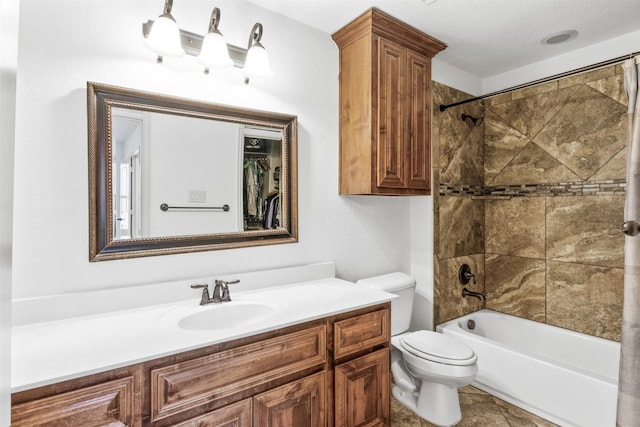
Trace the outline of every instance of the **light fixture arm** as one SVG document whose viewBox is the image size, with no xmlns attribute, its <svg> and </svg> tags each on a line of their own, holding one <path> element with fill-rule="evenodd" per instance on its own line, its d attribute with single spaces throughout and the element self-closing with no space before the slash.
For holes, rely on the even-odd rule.
<svg viewBox="0 0 640 427">
<path fill-rule="evenodd" d="M 175 20 L 171 14 L 172 7 L 173 3 L 173 0 L 165 0 L 163 12 L 162 17 L 167 17 L 171 19 L 175 22 Z"/>
<path fill-rule="evenodd" d="M 220 19 L 220 10 L 218 7 L 214 7 L 214 8 L 211 14 L 208 32 L 215 32 L 219 33 L 218 28 L 219 23 Z"/>
<path fill-rule="evenodd" d="M 247 50 L 251 48 L 255 43 L 259 43 L 262 37 L 263 31 L 263 27 L 261 23 L 255 23 L 250 33 L 249 39 L 247 47 Z"/>
</svg>

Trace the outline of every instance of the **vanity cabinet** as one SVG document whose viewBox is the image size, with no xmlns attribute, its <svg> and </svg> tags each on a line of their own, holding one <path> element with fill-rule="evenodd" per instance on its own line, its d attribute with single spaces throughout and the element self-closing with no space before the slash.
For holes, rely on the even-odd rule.
<svg viewBox="0 0 640 427">
<path fill-rule="evenodd" d="M 385 303 L 304 323 L 144 362 L 130 366 L 12 394 L 12 426 L 74 426 L 231 427 L 312 427 L 389 425 L 389 376 L 390 304 Z"/>
<path fill-rule="evenodd" d="M 431 190 L 430 145 L 431 83 L 431 58 L 447 46 L 443 43 L 374 8 L 357 18 L 332 36 L 339 48 L 340 75 L 339 79 L 340 105 L 339 194 L 418 195 L 429 195 Z"/>
</svg>

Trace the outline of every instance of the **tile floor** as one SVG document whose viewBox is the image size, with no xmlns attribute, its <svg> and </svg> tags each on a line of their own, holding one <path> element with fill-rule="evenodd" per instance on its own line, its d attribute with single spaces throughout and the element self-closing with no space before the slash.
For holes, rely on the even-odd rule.
<svg viewBox="0 0 640 427">
<path fill-rule="evenodd" d="M 471 386 L 460 389 L 459 396 L 462 413 L 462 421 L 455 427 L 557 427 L 557 425 L 536 416 Z M 434 425 L 420 418 L 407 409 L 394 399 L 392 399 L 391 410 L 391 427 L 434 427 Z"/>
</svg>

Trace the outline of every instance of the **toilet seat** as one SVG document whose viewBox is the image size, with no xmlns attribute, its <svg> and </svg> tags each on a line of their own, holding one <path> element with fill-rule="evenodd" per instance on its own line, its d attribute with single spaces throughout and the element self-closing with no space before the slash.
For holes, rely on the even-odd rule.
<svg viewBox="0 0 640 427">
<path fill-rule="evenodd" d="M 477 357 L 473 350 L 464 344 L 444 334 L 424 330 L 410 333 L 406 335 L 400 340 L 400 344 L 404 350 L 417 357 L 434 362 L 450 365 L 463 366 L 467 366 L 476 363 Z"/>
</svg>

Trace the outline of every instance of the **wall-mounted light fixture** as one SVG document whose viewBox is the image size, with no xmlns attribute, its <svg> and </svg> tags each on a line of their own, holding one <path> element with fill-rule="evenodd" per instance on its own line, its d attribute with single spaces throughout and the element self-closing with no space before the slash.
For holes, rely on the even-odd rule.
<svg viewBox="0 0 640 427">
<path fill-rule="evenodd" d="M 145 45 L 158 55 L 156 60 L 161 64 L 163 56 L 180 56 L 186 54 L 196 56 L 205 67 L 205 73 L 212 69 L 234 66 L 243 69 L 245 77 L 245 83 L 248 83 L 250 78 L 264 78 L 273 75 L 266 51 L 260 42 L 262 37 L 263 27 L 261 23 L 256 23 L 251 31 L 247 48 L 227 44 L 218 28 L 220 17 L 220 11 L 216 6 L 212 11 L 207 35 L 203 36 L 180 29 L 171 13 L 173 0 L 165 0 L 163 13 L 156 21 L 150 20 L 143 24 L 143 34 L 145 38 Z"/>
</svg>

